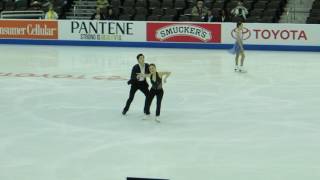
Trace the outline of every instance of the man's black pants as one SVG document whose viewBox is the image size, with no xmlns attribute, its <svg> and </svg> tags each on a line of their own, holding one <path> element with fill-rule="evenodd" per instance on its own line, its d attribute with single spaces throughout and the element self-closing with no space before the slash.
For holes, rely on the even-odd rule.
<svg viewBox="0 0 320 180">
<path fill-rule="evenodd" d="M 144 113 L 149 114 L 150 114 L 148 106 L 149 99 L 150 93 L 148 88 L 148 84 L 146 83 L 139 83 L 137 84 L 132 84 L 131 87 L 128 100 L 127 99 L 126 105 L 123 111 L 126 113 L 129 109 L 130 105 L 132 102 L 134 98 L 134 96 L 137 90 L 140 90 L 146 96 L 145 100 L 144 109 Z"/>
</svg>

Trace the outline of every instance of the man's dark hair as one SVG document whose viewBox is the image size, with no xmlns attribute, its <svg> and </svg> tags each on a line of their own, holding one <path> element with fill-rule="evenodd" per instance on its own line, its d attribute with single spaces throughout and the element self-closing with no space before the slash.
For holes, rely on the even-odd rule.
<svg viewBox="0 0 320 180">
<path fill-rule="evenodd" d="M 145 56 L 142 54 L 138 54 L 137 57 L 137 61 L 140 57 L 141 56 Z"/>
</svg>

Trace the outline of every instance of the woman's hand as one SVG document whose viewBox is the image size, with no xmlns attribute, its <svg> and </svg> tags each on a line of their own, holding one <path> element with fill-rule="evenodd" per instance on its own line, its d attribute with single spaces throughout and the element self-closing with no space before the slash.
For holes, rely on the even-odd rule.
<svg viewBox="0 0 320 180">
<path fill-rule="evenodd" d="M 141 73 L 137 73 L 137 78 L 139 79 L 140 78 L 144 78 L 145 76 L 145 74 Z"/>
</svg>

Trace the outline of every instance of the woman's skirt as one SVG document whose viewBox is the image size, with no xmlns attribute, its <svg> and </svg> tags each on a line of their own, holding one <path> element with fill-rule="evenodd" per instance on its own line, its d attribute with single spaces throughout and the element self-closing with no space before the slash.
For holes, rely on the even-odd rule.
<svg viewBox="0 0 320 180">
<path fill-rule="evenodd" d="M 235 43 L 231 49 L 228 51 L 232 54 L 235 54 L 240 53 L 241 49 L 238 43 Z"/>
</svg>

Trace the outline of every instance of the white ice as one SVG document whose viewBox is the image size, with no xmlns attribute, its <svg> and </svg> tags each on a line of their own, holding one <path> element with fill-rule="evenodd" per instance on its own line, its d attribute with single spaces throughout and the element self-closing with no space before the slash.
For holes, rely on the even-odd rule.
<svg viewBox="0 0 320 180">
<path fill-rule="evenodd" d="M 248 72 L 242 74 L 234 72 L 234 57 L 225 50 L 159 49 L 143 48 L 73 47 L 0 45 L 0 180 L 123 180 L 127 177 L 167 178 L 171 180 L 318 180 L 320 176 L 320 53 L 304 52 L 288 52 L 246 51 L 245 66 Z M 161 112 L 161 123 L 142 120 L 144 96 L 138 91 L 126 116 L 120 115 L 131 88 L 124 79 L 129 77 L 132 66 L 136 63 L 137 53 L 144 53 L 148 63 L 155 63 L 159 71 L 171 71 L 172 73 L 164 87 L 165 92 Z M 151 109 L 154 117 L 155 104 Z"/>
</svg>

